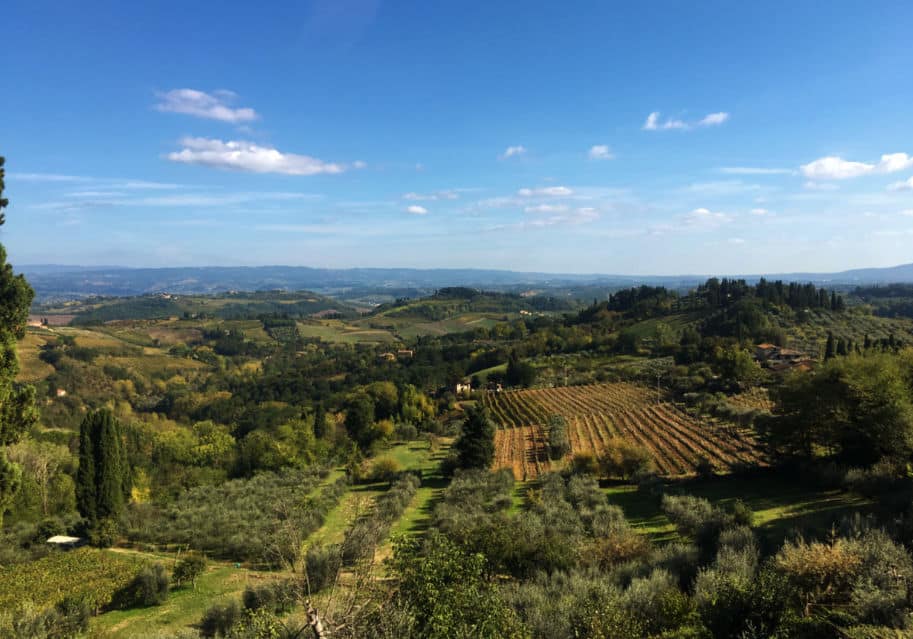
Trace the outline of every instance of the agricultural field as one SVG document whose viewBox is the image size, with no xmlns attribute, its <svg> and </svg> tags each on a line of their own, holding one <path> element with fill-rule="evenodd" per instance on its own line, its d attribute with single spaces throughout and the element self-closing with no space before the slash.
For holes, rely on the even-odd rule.
<svg viewBox="0 0 913 639">
<path fill-rule="evenodd" d="M 546 453 L 547 443 L 544 427 L 550 415 L 561 415 L 567 421 L 572 455 L 578 453 L 602 454 L 611 437 L 621 437 L 646 449 L 650 453 L 657 473 L 669 477 L 693 475 L 701 463 L 708 461 L 719 471 L 724 472 L 743 466 L 765 465 L 764 457 L 752 431 L 729 426 L 705 424 L 686 414 L 654 391 L 638 385 L 623 382 L 582 386 L 488 393 L 482 399 L 499 427 L 495 439 L 495 468 L 511 468 L 518 480 L 531 480 L 563 463 L 550 461 Z"/>
<path fill-rule="evenodd" d="M 325 320 L 313 320 L 301 321 L 297 323 L 298 334 L 304 338 L 316 338 L 326 342 L 355 344 L 360 343 L 386 344 L 396 342 L 397 338 L 388 330 L 372 328 L 365 326 L 355 325 L 336 319 L 329 319 Z"/>
<path fill-rule="evenodd" d="M 30 563 L 0 567 L 0 610 L 10 610 L 29 602 L 39 608 L 54 605 L 68 596 L 87 600 L 96 609 L 102 608 L 110 602 L 116 591 L 126 586 L 144 563 L 140 558 L 92 548 L 83 548 L 67 552 L 56 551 L 41 559 Z"/>
</svg>

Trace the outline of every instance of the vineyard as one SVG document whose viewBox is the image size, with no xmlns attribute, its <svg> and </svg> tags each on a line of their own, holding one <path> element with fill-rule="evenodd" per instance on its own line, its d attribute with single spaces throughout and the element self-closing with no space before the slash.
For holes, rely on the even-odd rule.
<svg viewBox="0 0 913 639">
<path fill-rule="evenodd" d="M 107 607 L 116 592 L 127 585 L 144 563 L 136 558 L 94 549 L 84 548 L 67 552 L 56 551 L 37 561 L 0 568 L 0 611 L 11 611 L 28 601 L 40 609 L 54 605 L 69 596 L 88 602 L 93 609 Z"/>
<path fill-rule="evenodd" d="M 707 460 L 722 472 L 738 466 L 764 464 L 763 456 L 751 431 L 727 426 L 702 424 L 647 388 L 627 383 L 613 383 L 582 386 L 488 393 L 483 402 L 500 428 L 495 435 L 495 468 L 510 468 L 518 480 L 533 479 L 553 468 L 547 454 L 547 438 L 544 427 L 551 415 L 562 415 L 567 422 L 572 454 L 585 452 L 600 456 L 611 437 L 622 437 L 645 448 L 651 454 L 656 471 L 667 476 L 694 474 L 702 460 Z"/>
</svg>

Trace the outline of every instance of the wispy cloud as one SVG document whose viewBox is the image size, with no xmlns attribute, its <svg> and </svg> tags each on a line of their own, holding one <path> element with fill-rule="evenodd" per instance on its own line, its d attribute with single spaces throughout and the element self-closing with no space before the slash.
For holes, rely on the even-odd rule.
<svg viewBox="0 0 913 639">
<path fill-rule="evenodd" d="M 186 88 L 171 90 L 157 95 L 160 101 L 154 106 L 157 111 L 184 114 L 202 118 L 237 124 L 256 120 L 260 116 L 251 108 L 233 108 L 228 104 L 236 98 L 236 94 L 230 91 L 217 91 L 211 94 L 193 89 Z"/>
<path fill-rule="evenodd" d="M 688 130 L 697 127 L 719 126 L 729 120 L 730 116 L 729 112 L 717 112 L 708 114 L 698 121 L 690 123 L 684 121 L 680 119 L 668 118 L 662 122 L 660 118 L 661 112 L 655 111 L 648 115 L 642 127 L 643 130 L 651 131 L 670 130 Z"/>
<path fill-rule="evenodd" d="M 342 173 L 347 168 L 344 164 L 330 163 L 309 156 L 282 152 L 275 148 L 262 146 L 246 141 L 224 141 L 217 139 L 187 137 L 181 140 L 182 150 L 167 154 L 167 158 L 172 162 L 201 165 L 215 168 L 245 171 L 257 173 L 273 173 L 303 176 Z"/>
<path fill-rule="evenodd" d="M 411 205 L 406 208 L 406 212 L 415 215 L 425 215 L 429 213 L 428 209 L 422 206 L 418 205 Z"/>
<path fill-rule="evenodd" d="M 523 210 L 527 213 L 539 214 L 560 213 L 567 212 L 570 208 L 566 205 L 544 204 L 526 206 Z"/>
<path fill-rule="evenodd" d="M 770 211 L 764 208 L 755 208 L 750 211 L 752 215 L 761 216 L 767 216 L 772 215 Z"/>
<path fill-rule="evenodd" d="M 683 216 L 683 220 L 686 225 L 707 228 L 715 228 L 731 221 L 732 217 L 726 213 L 710 210 L 704 207 L 695 209 Z"/>
<path fill-rule="evenodd" d="M 781 168 L 745 167 L 723 167 L 719 169 L 719 171 L 726 174 L 735 175 L 766 175 L 789 174 L 795 172 L 791 169 Z"/>
<path fill-rule="evenodd" d="M 902 181 L 895 182 L 889 185 L 887 190 L 894 191 L 906 191 L 913 190 L 913 177 L 910 177 L 909 179 Z"/>
<path fill-rule="evenodd" d="M 643 128 L 641 129 L 651 131 L 677 129 L 684 129 L 688 128 L 684 121 L 675 119 L 668 119 L 664 122 L 659 122 L 660 112 L 651 112 L 644 123 Z"/>
<path fill-rule="evenodd" d="M 813 180 L 840 180 L 853 178 L 876 173 L 892 173 L 913 167 L 913 158 L 904 153 L 883 154 L 877 163 L 870 163 L 845 160 L 838 156 L 826 156 L 813 161 L 800 167 L 802 174 L 806 177 Z"/>
<path fill-rule="evenodd" d="M 13 172 L 6 175 L 8 179 L 13 180 L 27 182 L 89 182 L 94 180 L 94 178 L 81 176 L 67 175 L 48 173 L 21 173 Z"/>
<path fill-rule="evenodd" d="M 615 158 L 607 145 L 595 145 L 590 148 L 588 155 L 589 159 L 594 160 L 607 160 Z"/>
<path fill-rule="evenodd" d="M 725 123 L 730 118 L 730 114 L 726 112 L 717 112 L 715 113 L 708 114 L 698 122 L 698 126 L 716 126 Z"/>
<path fill-rule="evenodd" d="M 10 180 L 41 183 L 62 183 L 85 184 L 87 189 L 89 184 L 94 188 L 103 188 L 107 190 L 119 190 L 123 189 L 134 190 L 166 190 L 182 188 L 183 185 L 122 178 L 110 178 L 42 173 L 12 173 L 7 176 Z"/>
<path fill-rule="evenodd" d="M 573 190 L 565 186 L 554 186 L 552 187 L 530 188 L 522 188 L 517 191 L 518 195 L 525 197 L 547 196 L 550 197 L 563 197 L 573 195 Z"/>
<path fill-rule="evenodd" d="M 600 218 L 600 213 L 593 207 L 581 207 L 573 210 L 568 209 L 558 214 L 528 219 L 518 223 L 498 225 L 485 230 L 490 231 L 517 230 L 545 228 L 559 226 L 576 226 L 593 222 Z"/>
<path fill-rule="evenodd" d="M 520 156 L 526 154 L 527 150 L 524 146 L 520 145 L 514 146 L 508 146 L 505 150 L 499 157 L 500 159 L 505 160 L 514 157 Z"/>
<path fill-rule="evenodd" d="M 408 192 L 401 197 L 406 200 L 417 201 L 427 201 L 450 200 L 454 200 L 459 199 L 459 193 L 455 190 L 442 190 L 429 193 Z"/>
</svg>

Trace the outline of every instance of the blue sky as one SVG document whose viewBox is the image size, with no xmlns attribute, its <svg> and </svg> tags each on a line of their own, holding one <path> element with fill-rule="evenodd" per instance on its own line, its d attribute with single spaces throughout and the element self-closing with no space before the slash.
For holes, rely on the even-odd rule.
<svg viewBox="0 0 913 639">
<path fill-rule="evenodd" d="M 315 266 L 483 267 L 556 272 L 649 274 L 825 271 L 913 262 L 913 52 L 909 40 L 913 2 L 674 2 L 450 3 L 356 0 L 284 3 L 54 2 L 13 0 L 4 4 L 3 97 L 0 101 L 0 154 L 7 156 L 8 221 L 0 236 L 15 264 L 111 264 L 140 266 L 293 264 Z"/>
</svg>

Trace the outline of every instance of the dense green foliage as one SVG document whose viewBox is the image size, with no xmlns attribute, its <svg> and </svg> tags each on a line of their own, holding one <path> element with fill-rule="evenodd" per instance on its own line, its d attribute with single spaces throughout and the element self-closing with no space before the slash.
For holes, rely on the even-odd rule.
<svg viewBox="0 0 913 639">
<path fill-rule="evenodd" d="M 465 469 L 490 467 L 494 457 L 494 426 L 485 407 L 474 407 L 467 410 L 467 414 L 463 424 L 461 434 L 454 446 L 458 466 Z"/>
<path fill-rule="evenodd" d="M 235 561 L 249 561 L 268 566 L 278 566 L 294 563 L 300 554 L 300 540 L 319 528 L 330 509 L 336 504 L 347 483 L 342 479 L 320 490 L 312 497 L 307 497 L 308 493 L 318 488 L 321 476 L 312 472 L 286 470 L 280 473 L 261 473 L 250 479 L 231 480 L 216 487 L 202 487 L 191 489 L 166 506 L 148 505 L 134 509 L 130 520 L 130 538 L 165 545 L 178 545 Z"/>
<path fill-rule="evenodd" d="M 14 275 L 12 266 L 6 262 L 6 249 L 0 244 L 0 527 L 2 527 L 4 514 L 11 504 L 22 483 L 22 469 L 7 457 L 6 447 L 20 439 L 25 431 L 37 420 L 34 390 L 30 387 L 18 384 L 14 381 L 19 369 L 16 346 L 16 340 L 23 337 L 29 309 L 34 293 L 22 275 Z M 0 227 L 5 223 L 5 210 L 9 202 L 4 196 L 5 159 L 0 155 Z"/>
<path fill-rule="evenodd" d="M 104 521 L 116 521 L 123 513 L 125 502 L 129 499 L 132 486 L 132 472 L 125 450 L 120 424 L 110 411 L 102 410 L 87 414 L 80 428 L 79 441 L 80 445 L 76 487 L 77 507 L 92 528 Z"/>
</svg>

